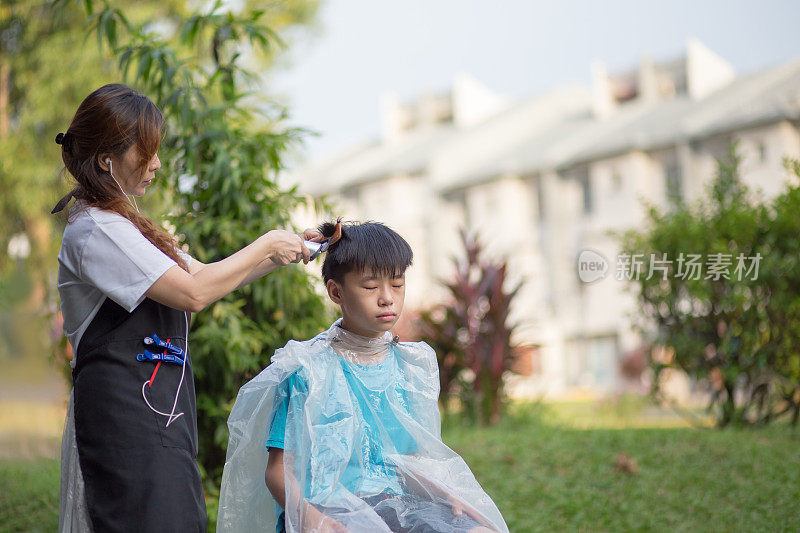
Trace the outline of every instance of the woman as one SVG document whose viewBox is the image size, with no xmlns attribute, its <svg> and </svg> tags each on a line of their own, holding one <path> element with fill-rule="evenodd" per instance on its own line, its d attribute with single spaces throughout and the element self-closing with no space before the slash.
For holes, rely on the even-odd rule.
<svg viewBox="0 0 800 533">
<path fill-rule="evenodd" d="M 164 119 L 154 102 L 123 85 L 113 84 L 98 88 L 81 103 L 66 133 L 57 135 L 66 168 L 78 184 L 52 211 L 59 212 L 74 197 L 59 256 L 58 282 L 65 333 L 73 349 L 73 388 L 62 444 L 61 531 L 206 531 L 206 514 L 200 474 L 196 463 L 197 445 L 196 411 L 191 359 L 188 348 L 189 312 L 198 312 L 225 295 L 265 275 L 280 266 L 309 260 L 310 255 L 300 236 L 284 230 L 269 231 L 233 255 L 213 264 L 203 264 L 179 249 L 174 239 L 141 213 L 128 195 L 143 196 L 161 165 L 157 155 Z M 323 240 L 316 230 L 305 230 L 303 239 Z"/>
</svg>

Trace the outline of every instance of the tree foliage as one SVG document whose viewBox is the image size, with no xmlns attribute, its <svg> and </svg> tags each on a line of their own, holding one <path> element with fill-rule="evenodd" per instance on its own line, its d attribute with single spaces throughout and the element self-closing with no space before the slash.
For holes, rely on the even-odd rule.
<svg viewBox="0 0 800 533">
<path fill-rule="evenodd" d="M 58 248 L 59 219 L 49 214 L 61 188 L 58 175 L 61 164 L 54 138 L 57 132 L 65 127 L 81 98 L 97 87 L 108 74 L 111 62 L 102 60 L 99 51 L 92 49 L 80 52 L 83 46 L 85 17 L 76 9 L 54 13 L 47 2 L 39 0 L 4 0 L 0 5 L 0 328 L 0 357 L 24 358 L 30 354 L 40 357 L 49 349 L 49 337 L 40 333 L 50 328 L 46 318 L 47 306 L 55 301 L 53 276 Z M 9 254 L 9 242 L 25 243 L 25 253 Z"/>
<path fill-rule="evenodd" d="M 62 166 L 58 147 L 53 141 L 57 132 L 64 131 L 81 100 L 100 85 L 119 76 L 115 60 L 96 47 L 87 46 L 85 27 L 87 22 L 85 13 L 73 2 L 63 2 L 59 9 L 53 9 L 52 2 L 40 0 L 7 0 L 0 4 L 0 188 L 3 192 L 0 199 L 0 274 L 7 274 L 17 266 L 6 253 L 11 236 L 24 233 L 33 245 L 25 267 L 42 290 L 52 288 L 48 281 L 54 268 L 60 219 L 50 216 L 50 209 L 65 188 L 58 178 Z M 157 16 L 166 19 L 181 16 L 183 3 L 176 0 L 146 1 L 135 3 L 134 19 Z"/>
<path fill-rule="evenodd" d="M 661 396 L 661 380 L 665 369 L 678 369 L 709 386 L 711 393 L 708 409 L 716 414 L 718 426 L 764 424 L 789 413 L 795 425 L 800 415 L 800 236 L 800 190 L 798 164 L 789 165 L 791 178 L 783 192 L 769 202 L 760 201 L 742 181 L 739 172 L 740 158 L 734 146 L 727 157 L 718 161 L 718 170 L 705 195 L 692 205 L 679 204 L 666 212 L 650 205 L 645 229 L 629 231 L 623 238 L 623 254 L 643 254 L 643 273 L 648 273 L 654 258 L 673 260 L 664 274 L 638 276 L 633 282 L 645 319 L 644 331 L 655 329 L 651 365 L 654 372 L 653 394 Z M 727 269 L 707 269 L 689 276 L 685 263 L 680 269 L 676 261 L 681 255 L 698 254 L 705 261 L 714 258 L 725 261 Z"/>
</svg>

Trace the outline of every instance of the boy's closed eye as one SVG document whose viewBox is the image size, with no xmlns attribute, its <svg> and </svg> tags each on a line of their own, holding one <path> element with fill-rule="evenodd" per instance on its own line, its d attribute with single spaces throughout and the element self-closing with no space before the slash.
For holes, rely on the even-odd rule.
<svg viewBox="0 0 800 533">
<path fill-rule="evenodd" d="M 404 278 L 396 278 L 392 280 L 392 287 L 396 289 L 400 289 L 404 287 Z M 361 286 L 367 290 L 374 290 L 379 288 L 379 286 L 374 284 L 374 282 Z"/>
</svg>

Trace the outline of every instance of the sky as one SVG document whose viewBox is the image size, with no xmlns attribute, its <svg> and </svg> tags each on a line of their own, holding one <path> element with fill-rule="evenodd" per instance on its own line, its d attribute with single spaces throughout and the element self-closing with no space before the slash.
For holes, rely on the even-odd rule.
<svg viewBox="0 0 800 533">
<path fill-rule="evenodd" d="M 595 61 L 602 61 L 611 72 L 635 67 L 644 54 L 658 61 L 683 55 L 687 38 L 695 37 L 728 61 L 740 75 L 800 58 L 800 0 L 723 0 L 569 0 L 544 2 L 537 0 L 396 0 L 323 0 L 316 26 L 289 34 L 291 45 L 268 80 L 268 90 L 289 106 L 293 124 L 319 132 L 319 137 L 309 137 L 296 162 L 318 160 L 356 142 L 377 136 L 380 129 L 380 94 L 390 90 L 405 101 L 428 91 L 447 91 L 457 73 L 467 73 L 497 93 L 515 98 L 530 97 L 573 83 L 590 84 L 590 66 Z"/>
</svg>

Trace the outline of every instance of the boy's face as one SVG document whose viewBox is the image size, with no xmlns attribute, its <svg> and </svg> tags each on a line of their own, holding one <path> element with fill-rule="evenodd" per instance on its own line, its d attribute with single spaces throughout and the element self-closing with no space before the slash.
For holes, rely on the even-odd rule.
<svg viewBox="0 0 800 533">
<path fill-rule="evenodd" d="M 341 307 L 343 318 L 342 326 L 349 331 L 362 336 L 377 337 L 390 330 L 398 320 L 403 308 L 405 292 L 405 278 L 404 274 L 394 278 L 385 274 L 377 274 L 369 270 L 351 271 L 344 276 L 342 284 L 330 279 L 326 285 L 328 294 L 332 301 Z"/>
</svg>

